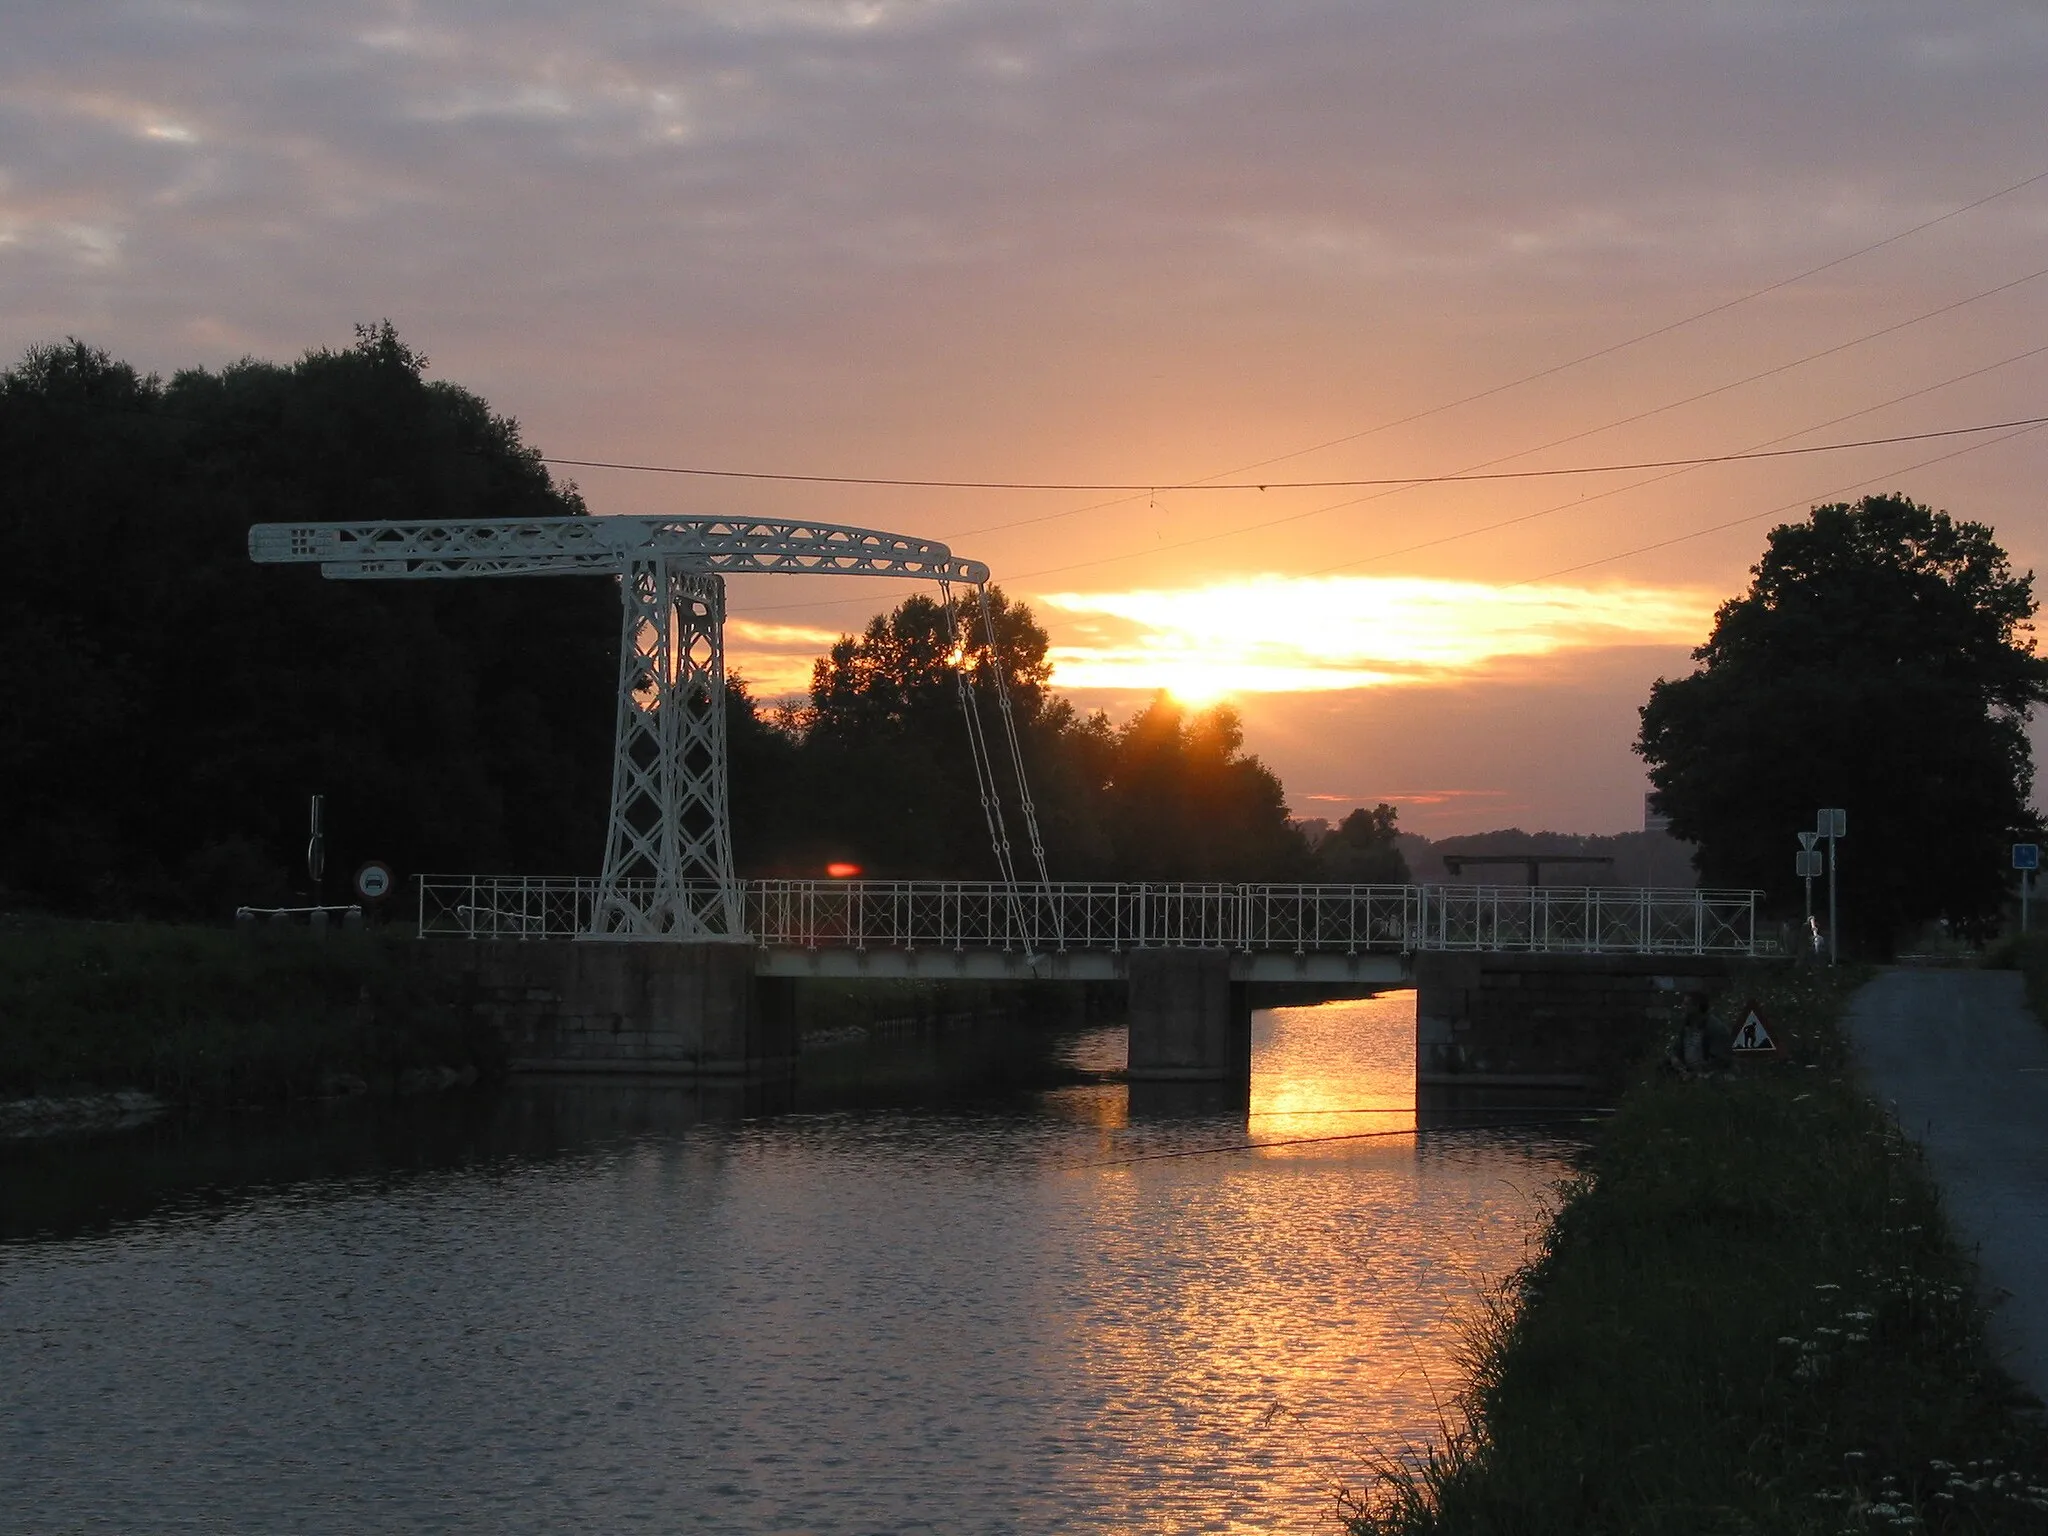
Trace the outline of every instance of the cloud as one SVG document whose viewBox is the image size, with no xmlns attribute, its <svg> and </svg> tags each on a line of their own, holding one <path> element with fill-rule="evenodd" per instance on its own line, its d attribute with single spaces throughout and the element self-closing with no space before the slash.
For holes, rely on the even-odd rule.
<svg viewBox="0 0 2048 1536">
<path fill-rule="evenodd" d="M 1708 627 L 1716 598 L 1707 591 L 1614 584 L 1595 587 L 1511 586 L 1406 577 L 1264 577 L 1184 589 L 1048 594 L 1042 601 L 1067 619 L 1051 652 L 1056 686 L 1090 689 L 1168 690 L 1197 702 L 1227 694 L 1326 691 L 1434 682 L 1483 671 L 1503 659 L 1548 656 L 1570 649 L 1700 641 Z"/>
<path fill-rule="evenodd" d="M 809 626 L 756 621 L 740 616 L 728 617 L 726 629 L 726 654 L 728 671 L 743 676 L 758 699 L 776 699 L 808 692 L 814 660 L 826 653 L 839 637 L 838 632 Z"/>
</svg>

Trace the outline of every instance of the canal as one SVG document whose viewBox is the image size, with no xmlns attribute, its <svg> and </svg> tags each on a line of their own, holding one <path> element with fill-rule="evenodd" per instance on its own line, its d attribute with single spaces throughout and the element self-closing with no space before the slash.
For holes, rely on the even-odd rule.
<svg viewBox="0 0 2048 1536">
<path fill-rule="evenodd" d="M 1524 1249 L 1583 1126 L 1486 1110 L 1436 1113 L 1416 1136 L 1412 992 L 1257 1014 L 1250 1114 L 1098 1080 L 1024 1087 L 1011 1061 L 931 1072 L 931 1042 L 849 1042 L 807 1057 L 810 1086 L 791 1109 L 765 1116 L 682 1087 L 534 1080 L 443 1098 L 151 1128 L 116 1139 L 0 1150 L 0 1505 L 7 1530 L 786 1532 L 1305 1531 L 1330 1528 L 1336 1488 L 1363 1482 L 1376 1458 L 1433 1440 L 1458 1384 L 1459 1325 Z M 1052 1043 L 1073 1078 L 1121 1062 L 1121 1031 L 1093 1028 Z"/>
</svg>

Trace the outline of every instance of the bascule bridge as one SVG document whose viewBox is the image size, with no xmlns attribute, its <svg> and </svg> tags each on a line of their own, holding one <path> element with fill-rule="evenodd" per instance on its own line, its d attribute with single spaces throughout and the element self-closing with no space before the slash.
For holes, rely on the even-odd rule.
<svg viewBox="0 0 2048 1536">
<path fill-rule="evenodd" d="M 1548 976 L 1564 1010 L 1598 1017 L 1610 992 L 1623 1015 L 1642 1016 L 1641 993 L 1699 987 L 1733 957 L 1757 952 L 1755 893 L 1601 888 L 1057 883 L 1049 877 L 1008 696 L 997 672 L 992 725 L 956 654 L 964 744 L 987 820 L 996 881 L 741 881 L 733 865 L 724 707 L 725 576 L 736 574 L 871 576 L 935 583 L 957 630 L 958 602 L 973 602 L 993 661 L 987 567 L 934 541 L 873 529 L 782 519 L 608 516 L 255 525 L 248 538 L 255 562 L 318 565 L 326 579 L 406 581 L 552 577 L 608 578 L 621 594 L 621 631 L 610 813 L 601 869 L 594 877 L 420 877 L 420 935 L 469 941 L 439 948 L 530 1061 L 555 1067 L 749 1076 L 788 1071 L 797 1047 L 789 986 L 802 976 L 1124 981 L 1130 988 L 1132 1077 L 1228 1081 L 1249 1075 L 1248 985 L 1265 981 L 1375 988 L 1420 982 L 1418 1061 L 1422 1073 L 1501 1081 L 1564 1078 L 1556 1035 L 1488 1027 L 1488 999 Z M 1031 879 L 1019 879 L 1011 819 L 1025 834 Z"/>
</svg>

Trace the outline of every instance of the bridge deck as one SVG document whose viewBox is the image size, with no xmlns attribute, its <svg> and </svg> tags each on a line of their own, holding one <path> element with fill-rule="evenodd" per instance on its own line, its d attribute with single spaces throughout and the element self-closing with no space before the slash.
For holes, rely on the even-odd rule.
<svg viewBox="0 0 2048 1536">
<path fill-rule="evenodd" d="M 1776 947 L 1756 934 L 1756 892 L 1663 888 L 1379 885 L 997 883 L 769 880 L 745 882 L 737 894 L 763 975 L 1110 979 L 1121 976 L 1128 951 L 1161 947 L 1220 948 L 1237 952 L 1244 979 L 1327 981 L 1399 979 L 1401 957 L 1431 952 L 1750 956 Z M 595 879 L 425 876 L 419 882 L 420 935 L 533 940 L 588 936 L 598 893 Z"/>
</svg>

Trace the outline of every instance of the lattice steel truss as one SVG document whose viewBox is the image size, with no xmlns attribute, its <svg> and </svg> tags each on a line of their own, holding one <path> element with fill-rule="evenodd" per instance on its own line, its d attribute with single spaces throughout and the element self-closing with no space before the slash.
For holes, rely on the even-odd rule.
<svg viewBox="0 0 2048 1536">
<path fill-rule="evenodd" d="M 985 620 L 988 567 L 956 556 L 942 543 L 870 529 L 799 521 L 639 517 L 255 525 L 247 537 L 250 556 L 257 563 L 317 563 L 331 580 L 609 575 L 621 585 L 622 627 L 611 809 L 604 862 L 591 902 L 580 905 L 578 930 L 591 938 L 744 941 L 748 915 L 733 864 L 729 812 L 723 652 L 724 573 L 868 575 L 970 584 L 981 591 Z M 1038 850 L 1038 832 L 1012 731 L 1013 766 L 1032 844 Z M 1006 836 L 996 846 L 1006 884 L 1015 887 Z M 980 741 L 980 726 L 964 693 L 971 742 Z"/>
</svg>

